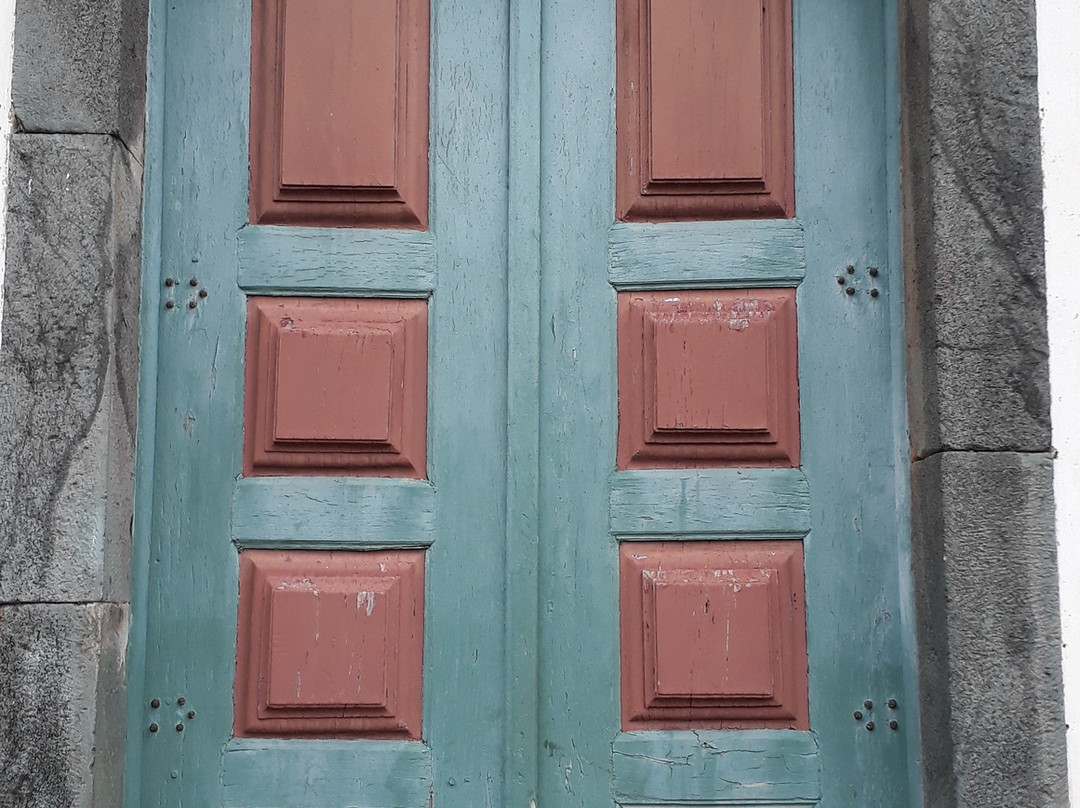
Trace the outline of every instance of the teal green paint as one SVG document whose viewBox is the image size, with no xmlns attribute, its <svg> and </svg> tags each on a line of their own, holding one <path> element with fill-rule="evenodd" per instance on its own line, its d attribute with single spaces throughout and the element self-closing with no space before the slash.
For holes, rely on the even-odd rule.
<svg viewBox="0 0 1080 808">
<path fill-rule="evenodd" d="M 250 18 L 247 0 L 222 0 L 213 4 L 154 4 L 155 33 L 151 47 L 151 144 L 161 143 L 149 174 L 148 203 L 160 216 L 148 216 L 144 346 L 160 343 L 156 356 L 144 356 L 140 540 L 132 682 L 131 739 L 127 805 L 309 804 L 309 793 L 286 789 L 287 774 L 342 771 L 342 749 L 350 750 L 349 769 L 367 778 L 361 798 L 375 805 L 426 805 L 434 788 L 441 806 L 496 804 L 503 790 L 506 638 L 504 620 L 506 496 L 507 352 L 507 14 L 476 15 L 471 3 L 439 2 L 432 15 L 431 231 L 426 234 L 312 233 L 247 226 L 247 99 Z M 230 742 L 237 603 L 237 546 L 285 546 L 285 535 L 300 527 L 290 546 L 430 546 L 427 554 L 425 650 L 425 741 L 388 758 L 384 743 Z M 429 297 L 429 483 L 339 480 L 302 481 L 284 495 L 281 480 L 240 480 L 245 300 L 241 283 L 250 291 L 280 294 L 388 294 Z M 209 293 L 193 311 L 185 306 L 193 275 Z M 162 698 L 159 734 L 148 733 L 151 697 Z M 181 279 L 167 291 L 181 304 L 169 311 L 162 306 L 165 277 Z M 328 804 L 343 804 L 337 785 L 319 784 Z M 188 708 L 198 712 L 181 733 L 171 727 Z M 351 519 L 339 509 L 358 505 Z"/>
<path fill-rule="evenodd" d="M 608 808 L 614 804 L 612 745 L 619 728 L 618 548 L 608 526 L 608 487 L 615 459 L 617 418 L 615 321 L 617 296 L 608 279 L 608 233 L 614 221 L 614 110 L 615 4 L 607 0 L 544 0 L 542 8 L 541 139 L 541 406 L 539 530 L 540 542 L 540 610 L 539 765 L 538 804 L 541 808 Z"/>
<path fill-rule="evenodd" d="M 384 808 L 428 808 L 432 787 L 430 750 L 425 744 L 405 741 L 350 741 L 237 739 L 227 744 L 222 757 L 222 808 L 264 808 L 268 806 L 294 806 L 298 808 L 337 808 L 354 805 Z"/>
<path fill-rule="evenodd" d="M 379 547 L 383 548 L 427 546 L 433 542 L 437 531 L 435 490 L 431 484 L 423 481 L 370 478 L 280 478 L 267 477 L 241 480 L 237 483 L 232 508 L 232 539 L 241 547 L 285 547 L 291 545 L 313 548 Z"/>
<path fill-rule="evenodd" d="M 538 758 L 537 692 L 540 686 L 537 647 L 540 617 L 538 524 L 540 403 L 537 393 L 540 385 L 540 321 L 539 308 L 541 263 L 540 150 L 540 60 L 541 0 L 510 0 L 509 81 L 509 161 L 507 312 L 507 420 L 508 424 L 505 575 L 507 652 L 505 662 L 505 766 L 502 806 L 535 807 Z"/>
<path fill-rule="evenodd" d="M 802 537 L 809 531 L 811 515 L 809 486 L 801 469 L 776 469 L 651 470 L 618 472 L 612 479 L 609 508 L 611 531 L 620 539 L 669 537 L 704 538 L 727 536 L 774 538 L 788 536 Z"/>
<path fill-rule="evenodd" d="M 324 229 L 244 225 L 238 236 L 239 261 L 238 284 L 247 294 L 319 294 L 385 297 L 426 297 L 434 289 L 436 257 L 434 240 L 431 233 L 406 230 Z"/>
<path fill-rule="evenodd" d="M 142 806 L 141 789 L 143 718 L 146 703 L 144 670 L 147 644 L 147 613 L 150 561 L 150 542 L 153 506 L 154 429 L 157 405 L 156 387 L 158 346 L 157 325 L 160 283 L 162 199 L 162 149 L 164 110 L 164 72 L 162 54 L 165 33 L 163 8 L 151 2 L 148 15 L 146 124 L 143 176 L 139 340 L 140 352 L 137 415 L 135 493 L 132 526 L 131 616 L 126 663 L 128 673 L 126 685 L 128 735 L 125 746 L 125 769 L 123 802 L 125 806 Z"/>
<path fill-rule="evenodd" d="M 611 228 L 609 238 L 609 279 L 617 289 L 705 289 L 751 287 L 785 287 L 797 285 L 805 275 L 802 225 L 796 220 L 773 220 L 769 221 L 744 221 L 637 224 L 617 223 Z"/>
<path fill-rule="evenodd" d="M 610 0 L 517 0 L 479 13 L 465 0 L 435 3 L 432 19 L 431 227 L 429 232 L 314 231 L 246 225 L 248 0 L 221 0 L 214 4 L 152 4 L 139 450 L 127 805 L 423 805 L 433 791 L 436 806 L 596 806 L 731 801 L 846 808 L 915 803 L 917 741 L 907 577 L 907 509 L 896 178 L 895 39 L 880 5 L 821 0 L 796 3 L 797 221 L 671 225 L 614 225 L 614 10 Z M 424 743 L 231 740 L 237 546 L 428 547 Z M 617 540 L 805 536 L 812 732 L 619 733 Z M 396 295 L 430 299 L 429 483 L 416 481 L 239 479 L 241 433 L 244 293 Z M 803 469 L 613 472 L 616 430 L 615 289 L 798 285 Z M 180 694 L 199 715 L 182 732 L 147 733 L 149 698 L 161 698 L 170 721 Z M 881 704 L 898 697 L 900 730 L 867 732 L 850 715 L 868 697 Z M 857 296 L 848 299 L 834 277 L 849 262 L 857 267 Z M 184 305 L 192 275 L 211 293 L 194 311 Z M 163 309 L 164 277 L 180 278 L 177 309 Z M 880 268 L 878 299 L 869 297 L 871 264 Z M 703 775 L 687 778 L 678 760 L 689 759 Z M 314 795 L 294 789 L 310 777 L 320 782 Z M 775 777 L 750 771 L 755 755 Z"/>
<path fill-rule="evenodd" d="M 770 805 L 814 805 L 821 796 L 821 775 L 815 739 L 812 733 L 783 730 L 733 730 L 686 732 L 667 731 L 622 733 L 613 743 L 617 802 L 621 804 L 637 805 L 735 802 Z"/>
<path fill-rule="evenodd" d="M 812 521 L 806 544 L 807 604 L 811 724 L 817 737 L 823 773 L 821 806 L 914 805 L 919 797 L 910 788 L 915 760 L 908 757 L 916 703 L 915 681 L 909 679 L 909 636 L 900 624 L 911 595 L 900 592 L 897 570 L 905 556 L 907 519 L 905 437 L 902 406 L 903 376 L 896 375 L 902 328 L 899 304 L 892 301 L 901 288 L 901 266 L 892 263 L 899 226 L 893 180 L 896 127 L 896 51 L 883 4 L 821 0 L 795 3 L 796 210 L 805 227 L 806 278 L 798 291 L 803 466 L 810 484 Z M 856 266 L 856 296 L 844 296 L 834 277 L 846 263 Z M 876 703 L 870 717 L 880 729 L 868 733 L 851 716 L 865 698 Z M 882 706 L 890 696 L 900 701 L 899 731 L 879 731 L 890 716 Z M 868 265 L 880 268 L 876 284 L 863 273 Z M 878 299 L 869 296 L 871 285 L 881 290 Z"/>
</svg>

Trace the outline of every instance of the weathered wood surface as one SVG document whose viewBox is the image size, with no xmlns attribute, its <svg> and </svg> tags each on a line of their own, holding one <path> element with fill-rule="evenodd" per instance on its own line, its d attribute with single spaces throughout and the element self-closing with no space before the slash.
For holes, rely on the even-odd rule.
<svg viewBox="0 0 1080 808">
<path fill-rule="evenodd" d="M 235 739 L 227 744 L 222 754 L 221 801 L 216 803 L 228 808 L 336 808 L 343 806 L 371 806 L 379 808 L 428 808 L 432 786 L 432 753 L 426 744 L 407 741 L 366 741 Z"/>
<path fill-rule="evenodd" d="M 617 223 L 609 230 L 609 280 L 617 289 L 687 289 L 796 286 L 805 275 L 804 232 L 802 224 L 796 220 L 637 224 Z"/>
<path fill-rule="evenodd" d="M 301 547 L 305 548 L 396 547 L 427 546 L 435 540 L 437 531 L 435 490 L 429 482 L 391 479 L 303 478 L 268 478 L 242 480 L 237 483 L 232 508 L 232 540 L 241 547 Z"/>
<path fill-rule="evenodd" d="M 745 803 L 768 808 L 777 805 L 815 805 L 821 796 L 821 764 L 815 739 L 811 733 L 785 730 L 738 730 L 734 731 L 683 731 L 622 733 L 613 744 L 616 798 L 621 805 L 741 804 Z"/>
<path fill-rule="evenodd" d="M 806 477 L 800 469 L 714 469 L 710 470 L 646 470 L 620 472 L 612 478 L 610 501 L 610 529 L 620 539 L 648 538 L 665 536 L 696 537 L 745 536 L 776 537 L 805 535 L 811 527 L 810 491 Z"/>
<path fill-rule="evenodd" d="M 435 243 L 432 234 L 412 231 L 346 230 L 329 231 L 309 228 L 247 225 L 238 234 L 239 269 L 238 284 L 248 294 L 286 294 L 290 293 L 376 296 L 427 297 L 434 288 L 436 256 Z"/>
</svg>

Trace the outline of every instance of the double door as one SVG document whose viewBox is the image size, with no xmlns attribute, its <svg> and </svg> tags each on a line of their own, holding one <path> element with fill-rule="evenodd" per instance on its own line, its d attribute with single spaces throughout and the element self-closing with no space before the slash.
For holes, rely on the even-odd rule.
<svg viewBox="0 0 1080 808">
<path fill-rule="evenodd" d="M 128 805 L 305 806 L 849 806 L 913 804 L 916 731 L 905 551 L 907 507 L 897 202 L 894 16 L 888 4 L 817 0 L 618 0 L 614 2 L 429 0 L 198 0 L 152 4 L 138 489 L 126 792 Z"/>
</svg>

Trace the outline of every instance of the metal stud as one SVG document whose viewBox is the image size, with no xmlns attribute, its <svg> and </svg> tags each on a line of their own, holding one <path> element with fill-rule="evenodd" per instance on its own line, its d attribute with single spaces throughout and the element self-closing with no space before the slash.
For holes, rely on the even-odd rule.
<svg viewBox="0 0 1080 808">
<path fill-rule="evenodd" d="M 861 721 L 863 718 L 863 714 L 860 710 L 855 710 L 853 716 L 854 714 L 854 719 L 857 721 Z"/>
<path fill-rule="evenodd" d="M 186 698 L 182 696 L 178 698 L 176 702 L 178 706 L 182 706 L 186 704 Z"/>
<path fill-rule="evenodd" d="M 846 282 L 846 278 L 842 275 L 838 275 L 836 279 L 838 284 L 843 286 Z"/>
<path fill-rule="evenodd" d="M 849 286 L 846 290 L 847 296 L 851 296 L 855 295 L 856 291 L 854 288 Z"/>
<path fill-rule="evenodd" d="M 192 277 L 189 281 L 190 286 L 195 287 L 199 286 L 198 285 L 198 281 L 197 277 Z"/>
<path fill-rule="evenodd" d="M 170 277 L 165 279 L 164 284 L 166 287 L 170 287 L 174 286 L 176 282 L 173 278 Z"/>
<path fill-rule="evenodd" d="M 159 728 L 158 724 L 155 722 L 156 723 L 151 723 L 148 728 L 151 733 L 155 733 L 158 732 Z"/>
<path fill-rule="evenodd" d="M 176 730 L 178 733 L 183 732 L 184 728 L 184 724 L 182 722 L 178 722 L 176 726 Z"/>
<path fill-rule="evenodd" d="M 890 720 L 889 723 L 889 728 L 894 731 L 898 730 L 898 722 L 895 720 Z"/>
<path fill-rule="evenodd" d="M 187 713 L 187 717 L 190 721 L 190 719 L 194 719 L 196 716 L 196 712 L 193 710 L 189 710 Z"/>
<path fill-rule="evenodd" d="M 198 306 L 197 301 L 193 300 L 190 300 L 188 304 L 189 309 L 194 309 Z"/>
<path fill-rule="evenodd" d="M 895 698 L 890 698 L 887 703 L 887 706 L 891 709 L 897 709 L 898 703 Z"/>
<path fill-rule="evenodd" d="M 201 289 L 198 294 L 200 298 L 205 298 L 208 296 L 208 292 L 206 289 Z"/>
<path fill-rule="evenodd" d="M 169 300 L 165 302 L 165 306 L 167 309 L 171 309 L 175 307 L 175 302 L 171 300 Z"/>
<path fill-rule="evenodd" d="M 153 698 L 150 703 L 151 708 L 156 709 L 160 707 L 161 701 L 157 698 Z"/>
<path fill-rule="evenodd" d="M 871 267 L 867 270 L 870 277 L 877 277 L 879 273 L 878 267 Z"/>
<path fill-rule="evenodd" d="M 866 730 L 871 732 L 875 730 L 875 725 L 873 721 L 869 721 L 865 726 Z"/>
<path fill-rule="evenodd" d="M 870 296 L 876 299 L 879 295 L 879 290 L 875 288 L 870 290 Z"/>
<path fill-rule="evenodd" d="M 849 274 L 853 274 L 855 273 L 855 269 L 853 265 L 848 265 L 846 268 L 846 272 Z"/>
<path fill-rule="evenodd" d="M 864 701 L 864 706 L 867 710 L 871 710 L 873 707 L 873 702 L 868 699 Z"/>
</svg>

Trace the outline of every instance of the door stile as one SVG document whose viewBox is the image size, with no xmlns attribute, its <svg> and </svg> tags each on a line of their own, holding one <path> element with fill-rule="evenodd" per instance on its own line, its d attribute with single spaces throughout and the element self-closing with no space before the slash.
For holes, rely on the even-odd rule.
<svg viewBox="0 0 1080 808">
<path fill-rule="evenodd" d="M 617 426 L 616 297 L 607 277 L 608 235 L 614 216 L 615 116 L 613 91 L 615 71 L 615 3 L 607 1 L 544 0 L 542 7 L 541 145 L 542 177 L 541 363 L 540 590 L 540 654 L 545 674 L 539 689 L 540 760 L 539 803 L 544 808 L 613 805 L 611 741 L 619 722 L 618 548 L 609 531 L 607 496 L 615 459 Z"/>
<path fill-rule="evenodd" d="M 509 0 L 509 71 L 507 333 L 507 389 L 506 594 L 506 740 L 503 805 L 509 808 L 528 808 L 536 804 L 539 744 L 537 696 L 540 678 L 538 650 L 539 613 L 539 513 L 540 341 L 541 232 L 540 215 L 540 128 L 541 0 Z"/>
<path fill-rule="evenodd" d="M 158 340 L 157 324 L 160 289 L 158 272 L 146 270 L 161 266 L 165 72 L 164 68 L 165 12 L 159 4 L 149 3 L 147 26 L 147 74 L 145 144 L 143 176 L 139 334 L 140 355 L 138 384 L 139 394 L 136 434 L 134 511 L 132 523 L 131 592 L 131 618 L 126 656 L 127 680 L 126 711 L 128 726 L 124 752 L 126 772 L 123 791 L 123 805 L 140 805 L 141 778 L 130 775 L 142 768 L 142 736 L 134 728 L 144 702 L 144 676 L 147 641 L 147 620 L 144 606 L 148 601 L 150 554 L 150 530 L 153 502 L 152 472 L 154 460 L 154 438 L 157 408 Z"/>
</svg>

